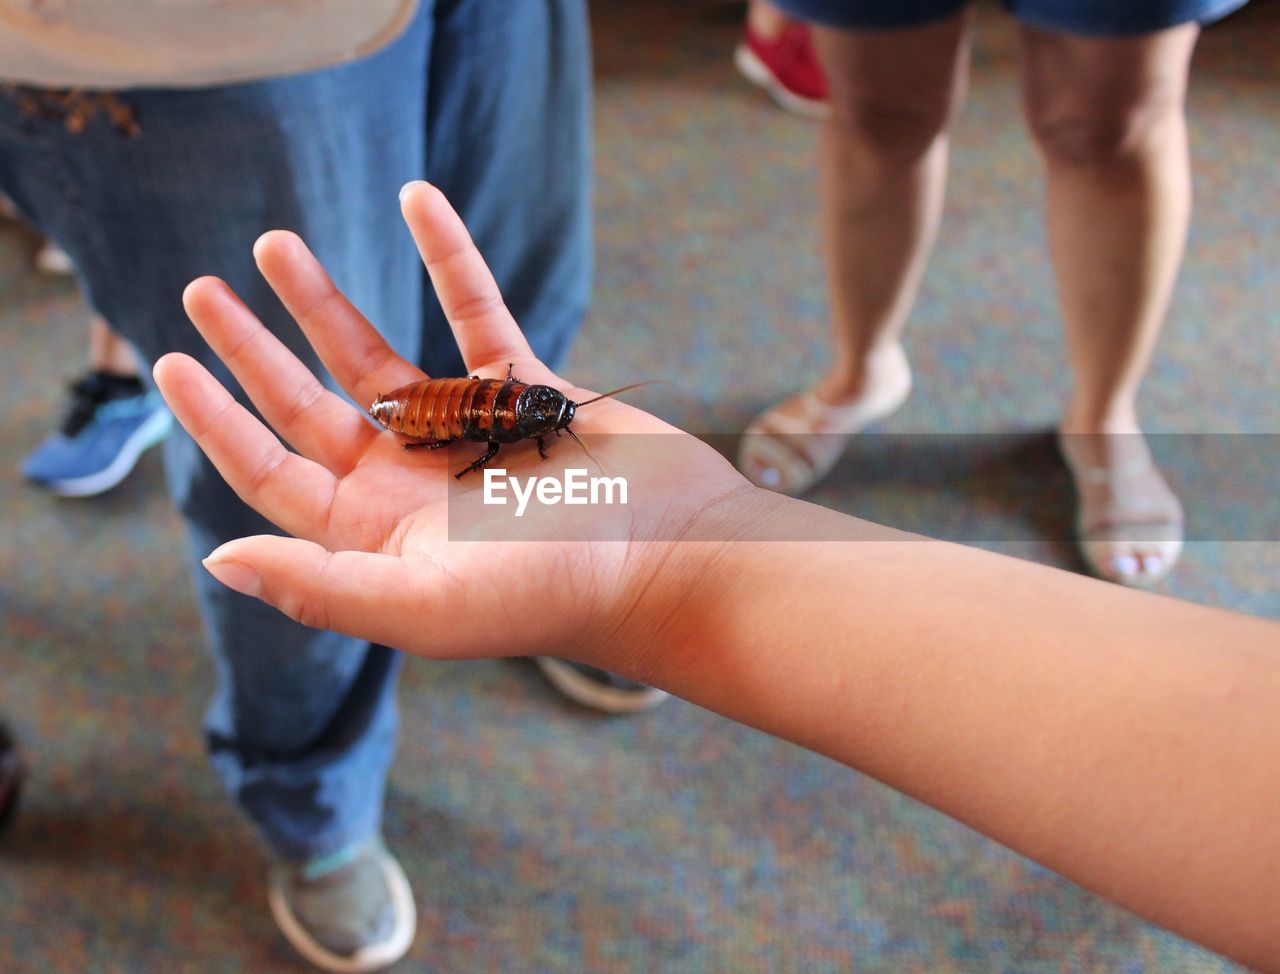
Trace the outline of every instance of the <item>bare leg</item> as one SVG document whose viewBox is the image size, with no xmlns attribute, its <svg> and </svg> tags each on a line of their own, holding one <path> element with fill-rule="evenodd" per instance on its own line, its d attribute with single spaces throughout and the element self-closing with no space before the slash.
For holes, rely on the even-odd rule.
<svg viewBox="0 0 1280 974">
<path fill-rule="evenodd" d="M 747 17 L 748 24 L 752 32 L 763 38 L 771 40 L 779 36 L 792 22 L 790 17 L 767 0 L 749 0 L 748 4 Z"/>
<path fill-rule="evenodd" d="M 90 369 L 94 371 L 101 371 L 124 377 L 132 377 L 139 375 L 139 367 L 136 356 L 132 348 L 123 338 L 113 331 L 102 317 L 95 315 L 90 323 L 89 334 L 89 347 Z"/>
<path fill-rule="evenodd" d="M 832 316 L 833 354 L 831 367 L 812 391 L 799 395 L 761 416 L 748 431 L 739 463 L 745 474 L 759 484 L 797 494 L 830 470 L 843 448 L 844 436 L 889 413 L 907 397 L 911 375 L 898 341 L 918 288 L 940 222 L 947 164 L 947 125 L 962 101 L 967 73 L 967 13 L 963 13 L 916 28 L 887 31 L 848 31 L 814 26 L 814 37 L 829 85 L 832 116 L 823 133 L 819 160 L 822 238 Z"/>
<path fill-rule="evenodd" d="M 910 30 L 851 32 L 815 27 L 818 50 L 830 82 L 833 118 L 824 131 L 820 156 L 823 245 L 831 304 L 835 361 L 817 389 L 821 398 L 835 404 L 861 395 L 868 381 L 869 363 L 876 353 L 897 341 L 917 292 L 940 221 L 944 194 L 948 146 L 947 125 L 962 101 L 968 71 L 967 16 L 963 14 Z"/>
<path fill-rule="evenodd" d="M 1181 508 L 1158 471 L 1148 461 L 1137 418 L 1136 397 L 1166 311 L 1184 244 L 1190 208 L 1189 164 L 1183 108 L 1188 66 L 1199 28 L 1192 24 L 1124 39 L 1086 38 L 1022 27 L 1025 113 L 1046 161 L 1048 231 L 1074 380 L 1073 394 L 1062 422 L 1066 455 L 1075 472 L 1081 507 L 1081 524 L 1087 558 L 1099 573 L 1121 583 L 1145 584 L 1165 575 L 1177 557 L 1181 538 Z M 1136 540 L 1142 533 L 1125 530 L 1134 523 L 1164 529 L 1163 537 Z"/>
</svg>

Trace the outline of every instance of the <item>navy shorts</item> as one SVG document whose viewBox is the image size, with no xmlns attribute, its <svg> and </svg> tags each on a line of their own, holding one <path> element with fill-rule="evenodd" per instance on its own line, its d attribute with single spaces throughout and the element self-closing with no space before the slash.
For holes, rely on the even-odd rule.
<svg viewBox="0 0 1280 974">
<path fill-rule="evenodd" d="M 1243 6 L 1247 0 L 1002 0 L 1005 7 L 1022 23 L 1044 29 L 1091 36 L 1122 36 L 1148 33 L 1191 22 L 1207 24 Z M 969 0 L 774 0 L 775 4 L 797 19 L 839 28 L 872 30 L 913 27 L 948 17 L 965 7 Z"/>
</svg>

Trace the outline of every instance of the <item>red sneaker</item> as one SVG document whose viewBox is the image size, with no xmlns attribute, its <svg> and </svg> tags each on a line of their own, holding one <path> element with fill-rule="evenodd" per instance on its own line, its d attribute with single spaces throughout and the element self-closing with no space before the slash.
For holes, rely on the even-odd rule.
<svg viewBox="0 0 1280 974">
<path fill-rule="evenodd" d="M 822 120 L 829 116 L 826 80 L 814 50 L 811 33 L 807 24 L 794 22 L 775 39 L 767 40 L 754 33 L 748 24 L 743 41 L 735 51 L 735 63 L 742 74 L 749 80 L 764 89 L 782 108 L 807 117 Z"/>
</svg>

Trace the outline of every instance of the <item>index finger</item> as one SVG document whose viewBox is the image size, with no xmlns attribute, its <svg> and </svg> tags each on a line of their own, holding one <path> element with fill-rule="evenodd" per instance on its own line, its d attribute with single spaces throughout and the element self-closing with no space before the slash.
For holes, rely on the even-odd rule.
<svg viewBox="0 0 1280 974">
<path fill-rule="evenodd" d="M 471 371 L 494 362 L 506 362 L 533 357 L 532 350 L 504 302 L 496 282 L 462 221 L 439 189 L 423 181 L 408 183 L 401 191 L 401 208 L 467 367 Z"/>
<path fill-rule="evenodd" d="M 423 372 L 399 356 L 391 346 L 335 286 L 326 271 L 302 240 L 291 231 L 273 230 L 263 234 L 254 245 L 253 254 L 262 274 L 298 324 L 330 374 L 355 401 L 366 407 L 380 394 L 426 377 Z"/>
<path fill-rule="evenodd" d="M 331 503 L 338 485 L 334 474 L 321 465 L 290 452 L 196 360 L 178 353 L 169 353 L 156 362 L 153 372 L 156 384 L 178 420 L 242 500 L 285 531 L 297 537 L 326 542 L 331 519 Z"/>
</svg>

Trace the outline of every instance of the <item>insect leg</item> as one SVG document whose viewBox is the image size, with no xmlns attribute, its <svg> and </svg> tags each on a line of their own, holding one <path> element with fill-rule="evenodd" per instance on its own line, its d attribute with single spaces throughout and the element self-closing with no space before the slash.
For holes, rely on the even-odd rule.
<svg viewBox="0 0 1280 974">
<path fill-rule="evenodd" d="M 438 440 L 440 441 L 418 442 L 411 442 L 402 444 L 405 450 L 420 449 L 434 450 L 447 447 L 453 440 Z"/>
<path fill-rule="evenodd" d="M 537 437 L 537 443 L 538 449 L 541 457 L 544 461 L 549 459 L 545 444 L 543 437 Z"/>
<path fill-rule="evenodd" d="M 489 441 L 486 454 L 466 467 L 455 475 L 455 479 L 459 479 L 468 472 L 479 469 L 486 465 L 498 452 L 500 444 L 494 441 Z"/>
</svg>

